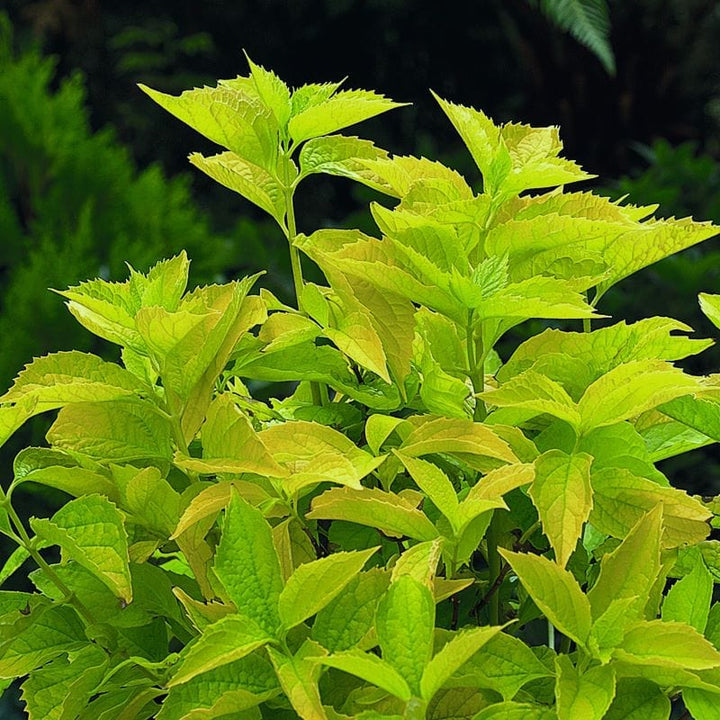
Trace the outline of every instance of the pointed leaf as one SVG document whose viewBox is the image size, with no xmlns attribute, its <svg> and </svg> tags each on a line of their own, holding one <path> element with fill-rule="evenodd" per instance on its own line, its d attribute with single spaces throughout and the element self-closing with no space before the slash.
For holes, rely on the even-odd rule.
<svg viewBox="0 0 720 720">
<path fill-rule="evenodd" d="M 555 551 L 557 560 L 561 567 L 565 567 L 582 534 L 583 527 L 590 514 L 592 506 L 592 489 L 590 483 L 590 468 L 593 458 L 585 453 L 568 455 L 558 450 L 550 450 L 535 460 L 535 478 L 529 492 L 541 519 L 543 530 Z"/>
<path fill-rule="evenodd" d="M 186 682 L 201 674 L 244 657 L 273 639 L 248 618 L 241 615 L 229 615 L 206 627 L 201 635 L 194 644 L 187 646 L 187 651 L 181 655 L 181 659 L 167 686 L 172 687 Z"/>
<path fill-rule="evenodd" d="M 671 709 L 671 701 L 657 685 L 644 679 L 638 678 L 622 678 L 618 680 L 616 696 L 606 715 L 604 720 L 669 720 Z"/>
<path fill-rule="evenodd" d="M 317 658 L 307 658 L 303 656 L 303 647 L 295 657 L 290 657 L 272 648 L 268 648 L 268 654 L 272 662 L 283 690 L 296 714 L 304 720 L 327 720 L 327 715 L 323 707 L 317 684 L 320 673 L 321 667 L 317 662 Z"/>
<path fill-rule="evenodd" d="M 379 548 L 375 547 L 364 551 L 350 552 L 341 552 L 301 565 L 292 575 L 280 594 L 278 607 L 283 626 L 287 629 L 291 628 L 317 613 L 335 598 L 348 583 L 360 572 L 367 561 Z"/>
<path fill-rule="evenodd" d="M 713 577 L 708 570 L 701 556 L 697 560 L 692 571 L 673 585 L 665 597 L 662 607 L 662 620 L 686 623 L 694 628 L 700 633 L 704 633 L 707 624 L 714 587 Z"/>
<path fill-rule="evenodd" d="M 375 655 L 357 650 L 352 650 L 331 655 L 320 660 L 322 664 L 354 675 L 382 689 L 403 701 L 407 702 L 410 698 L 411 692 L 407 683 L 391 664 Z"/>
<path fill-rule="evenodd" d="M 557 717 L 553 709 L 543 705 L 537 705 L 528 703 L 510 702 L 505 702 L 491 705 L 481 711 L 474 716 L 473 720 L 555 720 Z"/>
<path fill-rule="evenodd" d="M 423 672 L 432 654 L 433 635 L 435 616 L 435 604 L 432 594 L 428 588 L 407 575 L 403 575 L 392 584 L 378 606 L 376 616 L 376 632 L 383 656 L 405 679 L 414 695 L 420 696 L 420 686 Z"/>
<path fill-rule="evenodd" d="M 612 667 L 608 665 L 593 667 L 584 672 L 580 672 L 573 665 L 569 657 L 565 655 L 559 655 L 555 660 L 557 672 L 556 691 L 557 704 L 556 711 L 559 720 L 574 720 L 579 717 L 589 720 L 603 720 L 606 712 L 612 703 L 615 693 L 615 675 Z"/>
<path fill-rule="evenodd" d="M 538 607 L 559 630 L 580 645 L 584 646 L 590 632 L 591 624 L 591 615 L 590 604 L 573 575 L 555 563 L 541 556 L 520 554 L 501 549 L 500 553 L 510 565 Z"/>
<path fill-rule="evenodd" d="M 260 512 L 236 494 L 233 495 L 226 513 L 222 536 L 215 555 L 215 572 L 238 609 L 265 631 L 274 636 L 281 624 L 278 608 L 278 603 L 283 583 L 279 562 L 274 548 L 270 526 Z"/>
<path fill-rule="evenodd" d="M 128 540 L 123 517 L 114 504 L 100 495 L 90 495 L 70 501 L 62 507 L 50 520 L 33 518 L 31 522 L 34 532 L 49 544 L 57 544 L 62 548 L 64 559 L 72 559 L 95 575 L 118 597 L 128 603 L 132 602 L 133 592 L 129 567 Z"/>
</svg>

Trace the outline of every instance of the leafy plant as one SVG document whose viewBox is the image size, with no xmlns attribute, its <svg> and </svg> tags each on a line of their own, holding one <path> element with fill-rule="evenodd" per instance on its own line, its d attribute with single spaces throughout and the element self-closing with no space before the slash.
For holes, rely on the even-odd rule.
<svg viewBox="0 0 720 720">
<path fill-rule="evenodd" d="M 609 41 L 610 24 L 609 13 L 606 0 L 531 0 L 532 4 L 539 5 L 543 12 L 559 27 L 568 32 L 580 43 L 589 49 L 600 61 L 608 74 L 615 75 L 616 69 L 614 54 Z"/>
<path fill-rule="evenodd" d="M 31 558 L 37 593 L 0 592 L 0 678 L 25 678 L 22 688 L 31 718 L 304 718 L 308 720 L 415 718 L 668 718 L 677 699 L 701 720 L 713 717 L 720 688 L 720 604 L 711 601 L 720 566 L 717 540 L 708 539 L 718 506 L 674 488 L 654 463 L 720 439 L 720 390 L 716 378 L 691 376 L 672 364 L 707 348 L 713 341 L 688 338 L 689 326 L 663 316 L 591 330 L 600 301 L 612 286 L 641 268 L 716 234 L 711 224 L 649 218 L 654 208 L 625 205 L 563 186 L 592 177 L 563 157 L 557 129 L 495 124 L 481 112 L 437 98 L 482 173 L 483 191 L 476 194 L 460 174 L 429 159 L 389 155 L 373 143 L 338 132 L 398 105 L 372 91 L 340 90 L 338 83 L 288 88 L 276 75 L 250 62 L 250 74 L 174 97 L 145 88 L 151 98 L 226 149 L 211 157 L 191 155 L 192 164 L 268 212 L 288 238 L 298 308 L 283 304 L 266 290 L 251 294 L 256 277 L 186 291 L 189 262 L 184 252 L 118 284 L 94 279 L 61 292 L 75 318 L 89 330 L 123 348 L 121 365 L 76 351 L 49 355 L 30 362 L 0 401 L 0 432 L 4 440 L 34 414 L 58 410 L 44 447 L 26 448 L 15 459 L 14 478 L 2 496 L 0 530 L 19 546 L 0 574 L 4 580 Z M 388 195 L 395 206 L 371 205 L 381 238 L 354 230 L 324 229 L 297 235 L 293 195 L 304 178 L 320 172 L 354 179 Z M 12 503 L 18 488 L 28 482 L 50 485 L 73 497 L 51 518 L 21 519 Z M 493 348 L 509 329 L 532 318 L 582 322 L 582 332 L 549 329 L 525 341 L 504 362 Z M 260 403 L 247 389 L 247 381 L 298 382 L 291 397 Z M 321 266 L 327 286 L 304 281 L 301 253 Z M 702 310 L 720 327 L 720 296 L 702 295 Z"/>
</svg>

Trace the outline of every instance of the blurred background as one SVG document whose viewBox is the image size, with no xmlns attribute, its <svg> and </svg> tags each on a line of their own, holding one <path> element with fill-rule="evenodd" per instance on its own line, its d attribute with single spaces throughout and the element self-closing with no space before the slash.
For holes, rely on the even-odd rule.
<svg viewBox="0 0 720 720">
<path fill-rule="evenodd" d="M 471 161 L 427 91 L 482 109 L 495 120 L 560 125 L 568 156 L 599 176 L 592 188 L 640 204 L 660 203 L 659 214 L 720 222 L 720 2 L 703 0 L 458 0 L 442 3 L 412 0 L 205 0 L 201 2 L 169 0 L 3 0 L 0 4 L 0 386 L 6 389 L 19 369 L 34 356 L 71 347 L 116 357 L 115 349 L 100 345 L 70 317 L 60 297 L 50 292 L 92 277 L 124 278 L 126 261 L 140 270 L 185 248 L 192 260 L 192 284 L 268 270 L 264 284 L 285 298 L 292 287 L 284 241 L 278 229 L 245 201 L 189 168 L 186 158 L 190 151 L 213 152 L 208 142 L 164 112 L 136 88 L 140 82 L 170 93 L 248 72 L 242 50 L 293 85 L 348 77 L 345 86 L 374 89 L 412 105 L 365 124 L 357 132 L 393 152 L 429 155 L 477 180 Z M 697 292 L 720 292 L 720 255 L 716 239 L 630 277 L 603 301 L 602 311 L 632 320 L 660 313 L 686 321 L 703 337 L 715 334 L 698 310 Z M 309 231 L 325 225 L 370 227 L 366 208 L 371 192 L 340 179 L 317 176 L 305 184 L 298 199 L 299 230 Z M 714 494 L 720 489 L 720 455 L 705 448 L 662 468 L 677 484 L 697 493 Z M 0 458 L 4 475 L 19 447 L 41 443 L 48 422 L 41 419 L 19 433 Z M 686 365 L 697 374 L 718 371 L 720 352 L 713 348 Z M 38 489 L 25 499 L 32 515 L 51 511 L 57 498 Z M 8 706 L 0 717 L 16 717 Z"/>
</svg>

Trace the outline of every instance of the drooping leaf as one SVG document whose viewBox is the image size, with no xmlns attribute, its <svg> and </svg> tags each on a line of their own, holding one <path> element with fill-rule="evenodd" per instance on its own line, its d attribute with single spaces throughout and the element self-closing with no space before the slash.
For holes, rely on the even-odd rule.
<svg viewBox="0 0 720 720">
<path fill-rule="evenodd" d="M 344 652 L 330 655 L 321 659 L 322 664 L 335 668 L 354 675 L 388 692 L 401 700 L 406 702 L 410 699 L 411 693 L 409 686 L 400 673 L 387 661 L 375 655 L 356 650 L 351 650 Z"/>
<path fill-rule="evenodd" d="M 321 668 L 316 659 L 324 653 L 313 656 L 313 646 L 306 641 L 295 656 L 291 657 L 272 648 L 267 649 L 275 670 L 284 692 L 297 715 L 304 720 L 328 720 L 322 702 L 317 685 Z"/>
<path fill-rule="evenodd" d="M 122 514 L 108 499 L 98 495 L 89 495 L 71 501 L 65 505 L 50 519 L 33 518 L 31 522 L 34 532 L 48 543 L 59 545 L 65 558 L 74 560 L 91 572 L 106 585 L 119 598 L 128 603 L 133 599 L 133 591 L 129 568 L 128 539 Z"/>
<path fill-rule="evenodd" d="M 281 570 L 274 547 L 270 527 L 260 511 L 254 508 L 237 494 L 233 494 L 225 516 L 222 536 L 216 552 L 214 568 L 217 575 L 237 608 L 271 636 L 275 636 L 281 624 L 278 608 L 278 602 L 283 585 Z"/>
<path fill-rule="evenodd" d="M 351 488 L 335 488 L 327 491 L 313 500 L 311 512 L 305 516 L 311 519 L 321 519 L 344 520 L 374 527 L 388 534 L 402 536 L 406 535 L 421 541 L 434 539 L 438 533 L 434 526 L 424 514 L 402 496 L 375 488 L 365 488 L 358 490 Z"/>
<path fill-rule="evenodd" d="M 593 460 L 591 456 L 584 453 L 568 455 L 558 450 L 550 450 L 535 460 L 535 478 L 530 489 L 529 493 L 538 511 L 544 532 L 549 539 L 561 567 L 565 567 L 582 534 L 583 527 L 589 516 L 592 508 L 592 490 L 590 482 L 590 467 Z"/>
</svg>

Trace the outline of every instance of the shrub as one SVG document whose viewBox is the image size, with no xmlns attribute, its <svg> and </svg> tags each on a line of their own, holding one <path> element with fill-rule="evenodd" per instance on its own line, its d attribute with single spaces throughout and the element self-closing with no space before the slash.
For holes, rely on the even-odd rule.
<svg viewBox="0 0 720 720">
<path fill-rule="evenodd" d="M 173 97 L 145 88 L 162 106 L 226 149 L 213 157 L 192 154 L 191 163 L 272 215 L 288 239 L 298 308 L 284 304 L 266 290 L 251 294 L 256 277 L 186 291 L 189 263 L 184 252 L 120 283 L 91 279 L 62 292 L 73 315 L 85 328 L 122 347 L 122 365 L 74 351 L 34 359 L 0 400 L 2 440 L 34 414 L 59 410 L 43 447 L 26 448 L 15 458 L 14 479 L 3 495 L 0 530 L 19 545 L 1 573 L 3 580 L 30 558 L 37 592 L 0 592 L 0 678 L 19 678 L 31 718 L 126 718 L 460 718 L 668 718 L 677 699 L 699 719 L 712 717 L 720 684 L 720 604 L 711 602 L 720 567 L 717 541 L 709 539 L 717 505 L 674 488 L 654 463 L 720 439 L 720 403 L 715 379 L 689 375 L 672 364 L 707 348 L 712 341 L 688 338 L 691 327 L 658 316 L 591 330 L 600 300 L 611 287 L 639 269 L 714 235 L 716 227 L 688 220 L 647 220 L 650 210 L 563 187 L 592 177 L 561 155 L 558 129 L 496 124 L 479 111 L 436 98 L 482 172 L 483 190 L 477 195 L 457 172 L 424 158 L 390 156 L 369 141 L 336 133 L 398 105 L 370 91 L 340 91 L 337 84 L 307 85 L 292 91 L 272 73 L 250 62 L 251 74 Z M 297 235 L 293 199 L 298 183 L 317 172 L 353 178 L 400 202 L 370 208 L 382 237 L 337 228 Z M 73 497 L 53 517 L 22 519 L 12 505 L 15 491 L 28 481 L 48 485 Z M 508 330 L 531 318 L 582 322 L 582 332 L 547 328 L 501 359 L 493 348 Z M 298 383 L 291 397 L 260 403 L 247 389 L 249 381 Z M 327 286 L 303 280 L 301 252 L 322 268 Z M 700 302 L 711 320 L 720 326 L 720 297 L 703 295 Z"/>
</svg>

